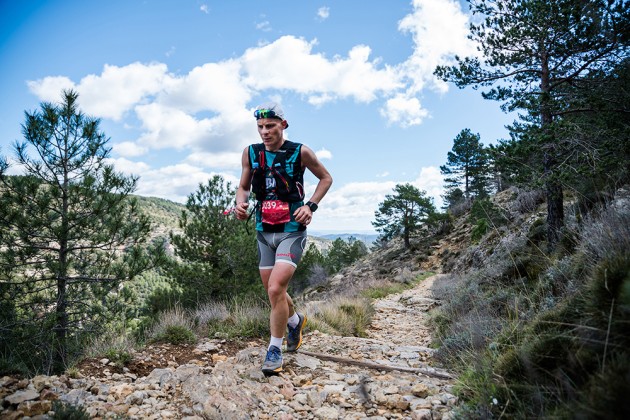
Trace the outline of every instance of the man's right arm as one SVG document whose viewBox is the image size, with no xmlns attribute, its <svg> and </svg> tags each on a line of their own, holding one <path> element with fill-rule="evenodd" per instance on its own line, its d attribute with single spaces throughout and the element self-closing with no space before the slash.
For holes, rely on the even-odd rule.
<svg viewBox="0 0 630 420">
<path fill-rule="evenodd" d="M 251 169 L 248 156 L 248 147 L 246 147 L 243 152 L 242 157 L 242 171 L 241 176 L 236 194 L 235 201 L 236 201 L 235 212 L 237 219 L 242 220 L 246 220 L 248 217 L 247 209 L 249 204 L 249 197 L 251 186 Z"/>
</svg>

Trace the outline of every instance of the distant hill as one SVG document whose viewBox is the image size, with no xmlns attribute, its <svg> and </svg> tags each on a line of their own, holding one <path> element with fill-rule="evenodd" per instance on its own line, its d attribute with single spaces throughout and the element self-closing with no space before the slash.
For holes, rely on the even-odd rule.
<svg viewBox="0 0 630 420">
<path fill-rule="evenodd" d="M 142 210 L 149 214 L 155 223 L 165 228 L 178 229 L 178 222 L 181 215 L 182 211 L 186 209 L 185 205 L 161 198 L 153 197 L 134 196 L 137 200 Z"/>
<path fill-rule="evenodd" d="M 348 241 L 351 237 L 361 241 L 365 243 L 368 248 L 372 246 L 376 241 L 379 235 L 377 234 L 369 234 L 347 233 L 340 233 L 336 234 L 332 234 L 318 235 L 319 237 L 333 241 L 338 238 L 343 239 L 341 240 Z"/>
</svg>

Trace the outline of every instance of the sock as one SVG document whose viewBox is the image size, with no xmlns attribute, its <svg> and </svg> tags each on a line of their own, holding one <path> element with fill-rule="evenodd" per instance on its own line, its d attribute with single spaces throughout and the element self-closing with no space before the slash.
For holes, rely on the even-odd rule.
<svg viewBox="0 0 630 420">
<path fill-rule="evenodd" d="M 288 320 L 288 324 L 291 328 L 295 328 L 298 325 L 299 321 L 299 317 L 297 313 L 298 312 L 294 312 L 293 316 L 291 316 Z"/>
<path fill-rule="evenodd" d="M 271 336 L 270 343 L 268 347 L 268 350 L 271 346 L 275 346 L 279 348 L 280 349 L 282 349 L 283 337 L 279 338 Z"/>
</svg>

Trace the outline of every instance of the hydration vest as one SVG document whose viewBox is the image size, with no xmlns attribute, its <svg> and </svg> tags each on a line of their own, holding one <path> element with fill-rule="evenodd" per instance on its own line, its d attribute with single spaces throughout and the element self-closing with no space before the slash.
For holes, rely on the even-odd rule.
<svg viewBox="0 0 630 420">
<path fill-rule="evenodd" d="M 274 152 L 269 152 L 275 154 L 274 162 L 267 162 L 266 150 L 263 143 L 254 144 L 249 146 L 249 160 L 252 170 L 252 177 L 251 179 L 252 191 L 256 196 L 256 201 L 262 201 L 267 199 L 268 194 L 273 194 L 280 200 L 291 203 L 303 201 L 304 197 L 303 178 L 303 170 L 301 164 L 301 144 L 285 140 L 280 149 Z M 269 170 L 275 181 L 275 187 L 273 191 L 267 191 L 266 177 Z"/>
</svg>

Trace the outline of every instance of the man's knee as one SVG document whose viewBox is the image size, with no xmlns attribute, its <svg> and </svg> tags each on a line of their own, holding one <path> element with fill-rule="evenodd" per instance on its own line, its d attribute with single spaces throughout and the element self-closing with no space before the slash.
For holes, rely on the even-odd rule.
<svg viewBox="0 0 630 420">
<path fill-rule="evenodd" d="M 274 301 L 280 299 L 286 299 L 287 288 L 281 285 L 276 283 L 273 283 L 268 285 L 267 291 L 269 298 Z"/>
</svg>

